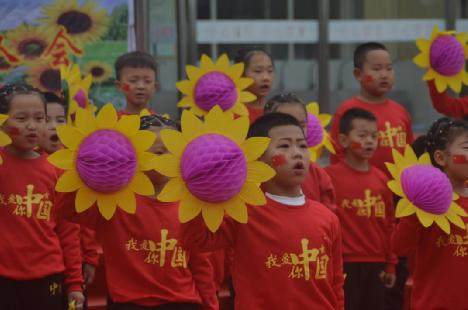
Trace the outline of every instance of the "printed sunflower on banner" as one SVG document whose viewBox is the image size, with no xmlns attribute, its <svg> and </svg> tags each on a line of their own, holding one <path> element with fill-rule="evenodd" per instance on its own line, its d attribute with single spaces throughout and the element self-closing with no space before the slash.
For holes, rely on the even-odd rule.
<svg viewBox="0 0 468 310">
<path fill-rule="evenodd" d="M 420 52 L 413 60 L 415 64 L 422 68 L 427 69 L 426 73 L 423 77 L 424 81 L 434 80 L 438 92 L 444 92 L 449 87 L 456 92 L 460 92 L 463 84 L 468 85 L 468 74 L 465 69 L 465 60 L 468 59 L 468 48 L 467 44 L 468 38 L 468 33 L 462 32 L 457 34 L 453 31 L 439 31 L 436 25 L 429 39 L 420 38 L 415 42 Z"/>
<path fill-rule="evenodd" d="M 100 61 L 89 61 L 84 65 L 83 70 L 86 75 L 91 75 L 94 83 L 100 83 L 108 81 L 112 76 L 112 67 L 107 63 Z"/>
<path fill-rule="evenodd" d="M 23 61 L 33 61 L 38 59 L 42 57 L 51 42 L 49 37 L 46 32 L 42 29 L 38 27 L 34 27 L 26 24 L 20 26 L 6 33 L 6 38 L 15 54 L 19 56 Z"/>
<path fill-rule="evenodd" d="M 253 137 L 246 139 L 249 125 L 248 117 L 244 116 L 234 119 L 232 113 L 223 112 L 221 108 L 216 105 L 206 115 L 203 121 L 190 111 L 183 111 L 181 122 L 182 132 L 170 129 L 161 130 L 160 137 L 170 153 L 159 156 L 154 164 L 155 170 L 171 178 L 158 196 L 159 201 L 170 202 L 180 201 L 179 212 L 179 220 L 183 223 L 190 221 L 201 213 L 205 223 L 211 232 L 216 232 L 223 220 L 225 213 L 240 223 L 246 223 L 248 219 L 246 204 L 256 206 L 263 205 L 267 202 L 259 185 L 274 176 L 275 172 L 270 166 L 257 160 L 267 148 L 271 139 L 263 137 Z"/>
<path fill-rule="evenodd" d="M 138 115 L 130 115 L 118 120 L 117 113 L 114 107 L 109 103 L 104 106 L 95 117 L 91 112 L 81 108 L 77 110 L 74 124 L 68 124 L 57 127 L 57 133 L 65 148 L 50 155 L 48 159 L 52 164 L 65 171 L 58 181 L 56 187 L 57 192 L 72 192 L 76 191 L 75 206 L 77 212 L 83 212 L 97 202 L 97 206 L 102 216 L 108 220 L 112 217 L 118 207 L 128 213 L 134 214 L 136 210 L 135 194 L 148 196 L 154 194 L 154 188 L 150 180 L 143 172 L 152 169 L 156 155 L 146 151 L 153 145 L 156 136 L 153 132 L 139 129 L 140 125 L 140 119 Z"/>
<path fill-rule="evenodd" d="M 30 64 L 27 73 L 26 81 L 33 86 L 43 91 L 48 92 L 53 92 L 59 94 L 61 91 L 61 83 L 60 70 L 53 67 L 49 61 L 42 59 L 41 60 L 37 60 Z"/>
<path fill-rule="evenodd" d="M 432 165 L 429 154 L 425 153 L 418 159 L 411 147 L 407 144 L 404 154 L 400 154 L 397 150 L 393 149 L 393 157 L 394 163 L 385 163 L 393 178 L 388 184 L 390 190 L 401 198 L 397 205 L 395 214 L 397 218 L 409 216 L 416 214 L 418 219 L 424 227 L 429 227 L 435 222 L 445 233 L 450 234 L 450 223 L 459 227 L 465 230 L 465 225 L 461 217 L 466 217 L 468 214 L 459 206 L 454 202 L 459 198 L 453 191 L 452 186 L 447 176 L 437 168 Z"/>
<path fill-rule="evenodd" d="M 248 111 L 244 104 L 255 100 L 257 96 L 245 90 L 254 82 L 251 78 L 242 77 L 244 69 L 244 64 L 240 62 L 231 66 L 227 55 L 223 54 L 214 62 L 206 55 L 202 55 L 199 68 L 191 65 L 186 66 L 187 80 L 179 81 L 176 85 L 177 89 L 185 96 L 178 102 L 178 107 L 191 109 L 196 116 L 205 116 L 217 104 L 224 112 L 231 112 L 237 115 L 244 116 L 248 115 Z"/>
</svg>

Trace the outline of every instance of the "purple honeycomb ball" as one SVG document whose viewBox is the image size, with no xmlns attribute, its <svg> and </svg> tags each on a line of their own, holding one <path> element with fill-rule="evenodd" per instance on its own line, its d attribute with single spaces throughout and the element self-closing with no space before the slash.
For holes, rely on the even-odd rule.
<svg viewBox="0 0 468 310">
<path fill-rule="evenodd" d="M 181 171 L 182 177 L 191 193 L 200 200 L 212 203 L 219 203 L 229 200 L 240 192 L 245 182 L 247 174 L 247 168 L 245 156 L 240 148 L 231 140 L 221 135 L 215 134 L 206 134 L 195 139 L 188 144 L 183 154 L 181 161 Z"/>
<path fill-rule="evenodd" d="M 409 200 L 417 207 L 429 213 L 439 215 L 444 214 L 449 208 L 452 202 L 452 197 L 453 193 L 451 183 L 445 174 L 435 167 L 428 165 L 415 165 L 404 170 L 401 175 L 401 182 L 403 191 Z"/>
<path fill-rule="evenodd" d="M 195 104 L 204 111 L 210 111 L 215 105 L 219 105 L 223 111 L 228 110 L 233 107 L 237 100 L 238 96 L 236 88 L 234 83 L 230 77 L 223 73 L 215 71 L 206 74 L 201 77 L 196 84 L 194 92 Z"/>
<path fill-rule="evenodd" d="M 440 35 L 435 39 L 431 45 L 430 50 L 430 63 L 432 68 L 437 72 L 442 75 L 447 76 L 452 76 L 457 74 L 463 69 L 465 65 L 464 48 L 462 44 L 454 37 L 450 35 Z"/>
<path fill-rule="evenodd" d="M 130 183 L 136 171 L 137 161 L 135 151 L 133 145 L 125 135 L 113 130 L 98 130 L 83 140 L 79 147 L 76 162 L 76 167 L 81 180 L 90 188 L 98 192 L 105 193 L 112 193 L 120 190 Z"/>
<path fill-rule="evenodd" d="M 314 147 L 321 143 L 324 135 L 322 126 L 321 125 L 320 120 L 314 115 L 310 113 L 308 113 L 307 118 L 307 143 L 309 147 Z"/>
</svg>

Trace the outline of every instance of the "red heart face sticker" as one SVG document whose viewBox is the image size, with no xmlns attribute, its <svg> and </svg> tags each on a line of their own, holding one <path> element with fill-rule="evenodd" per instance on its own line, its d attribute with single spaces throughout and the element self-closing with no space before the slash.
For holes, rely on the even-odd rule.
<svg viewBox="0 0 468 310">
<path fill-rule="evenodd" d="M 274 167 L 278 167 L 283 165 L 287 163 L 287 161 L 284 155 L 280 154 L 276 155 L 275 154 L 272 158 L 272 164 Z"/>
<path fill-rule="evenodd" d="M 124 92 L 128 92 L 132 89 L 131 88 L 129 84 L 124 82 L 122 85 L 122 87 L 121 87 Z"/>
<path fill-rule="evenodd" d="M 354 140 L 351 144 L 351 148 L 357 150 L 361 149 L 363 148 L 361 143 L 357 142 L 354 142 Z"/>
<path fill-rule="evenodd" d="M 456 154 L 452 156 L 452 162 L 455 164 L 464 164 L 468 163 L 466 156 L 461 154 Z"/>
<path fill-rule="evenodd" d="M 11 136 L 15 136 L 20 134 L 20 129 L 16 127 L 10 127 L 8 128 L 8 132 Z"/>
</svg>

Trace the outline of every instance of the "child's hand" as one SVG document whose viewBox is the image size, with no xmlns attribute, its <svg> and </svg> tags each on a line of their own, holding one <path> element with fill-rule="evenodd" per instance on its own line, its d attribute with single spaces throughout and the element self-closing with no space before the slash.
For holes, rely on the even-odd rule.
<svg viewBox="0 0 468 310">
<path fill-rule="evenodd" d="M 68 294 L 68 299 L 69 309 L 78 310 L 82 310 L 83 308 L 84 301 L 85 299 L 83 293 L 78 291 L 74 291 L 69 293 Z"/>
<path fill-rule="evenodd" d="M 395 285 L 396 279 L 396 275 L 393 273 L 387 273 L 383 271 L 380 273 L 380 277 L 386 288 L 391 288 Z"/>
<path fill-rule="evenodd" d="M 95 266 L 85 263 L 83 265 L 83 274 L 85 285 L 89 285 L 94 281 L 95 275 Z"/>
</svg>

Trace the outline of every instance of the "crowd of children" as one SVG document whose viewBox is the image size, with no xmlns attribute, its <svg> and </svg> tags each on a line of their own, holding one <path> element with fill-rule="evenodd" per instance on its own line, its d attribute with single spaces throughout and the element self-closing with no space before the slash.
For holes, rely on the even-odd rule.
<svg viewBox="0 0 468 310">
<path fill-rule="evenodd" d="M 181 225 L 178 219 L 178 204 L 158 201 L 156 197 L 169 180 L 155 171 L 146 172 L 155 190 L 155 196 L 137 196 L 137 214 L 129 214 L 119 209 L 111 220 L 104 220 L 93 207 L 79 214 L 74 211 L 73 195 L 57 194 L 55 186 L 62 172 L 47 162 L 47 156 L 61 148 L 56 127 L 67 122 L 67 107 L 63 98 L 52 93 L 45 93 L 26 85 L 5 85 L 0 90 L 0 113 L 9 116 L 1 129 L 11 137 L 12 143 L 1 149 L 0 184 L 0 309 L 86 309 L 86 286 L 92 283 L 96 266 L 102 261 L 105 267 L 109 309 L 219 309 L 218 294 L 221 285 L 229 278 L 232 284 L 231 293 L 235 309 L 401 309 L 405 277 L 395 271 L 408 256 L 411 262 L 409 270 L 413 283 L 410 309 L 468 309 L 467 279 L 468 275 L 468 229 L 454 228 L 449 236 L 438 227 L 423 228 L 414 215 L 397 221 L 394 212 L 395 198 L 387 185 L 391 175 L 384 163 L 393 161 L 392 150 L 402 151 L 414 140 L 409 113 L 399 104 L 386 97 L 394 84 L 394 72 L 390 55 L 384 45 L 372 42 L 359 45 L 354 52 L 354 76 L 361 86 L 360 93 L 342 103 L 333 116 L 331 134 L 337 154 L 331 157 L 332 164 L 324 169 L 310 159 L 307 142 L 307 110 L 302 99 L 290 92 L 269 97 L 276 70 L 272 58 L 265 50 L 259 48 L 240 50 L 234 61 L 244 63 L 244 76 L 254 80 L 249 89 L 258 99 L 247 105 L 250 121 L 249 137 L 270 137 L 270 144 L 260 160 L 273 168 L 277 175 L 261 185 L 267 199 L 266 206 L 248 209 L 249 222 L 242 225 L 227 217 L 215 233 L 206 229 L 201 216 Z M 429 83 L 430 92 L 438 111 L 459 119 L 444 118 L 436 121 L 428 132 L 413 145 L 417 154 L 429 153 L 432 163 L 448 176 L 461 207 L 468 213 L 468 129 L 466 104 L 440 93 Z M 158 134 L 165 128 L 179 129 L 178 123 L 158 115 L 158 108 L 151 110 L 148 105 L 158 86 L 157 66 L 153 56 L 142 52 L 130 52 L 118 58 L 115 65 L 116 86 L 125 96 L 127 104 L 118 117 L 149 111 L 141 120 L 140 128 Z M 149 151 L 159 156 L 168 152 L 161 139 L 156 139 Z"/>
</svg>

